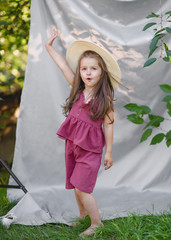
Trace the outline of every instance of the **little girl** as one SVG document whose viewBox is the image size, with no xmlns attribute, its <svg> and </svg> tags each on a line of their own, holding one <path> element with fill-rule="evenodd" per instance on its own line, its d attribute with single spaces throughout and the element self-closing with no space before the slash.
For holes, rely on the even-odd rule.
<svg viewBox="0 0 171 240">
<path fill-rule="evenodd" d="M 61 138 L 65 140 L 65 152 L 66 174 L 66 189 L 74 189 L 76 198 L 80 213 L 79 219 L 84 219 L 87 214 L 90 216 L 91 221 L 91 225 L 87 230 L 80 234 L 80 236 L 88 236 L 93 234 L 98 227 L 103 226 L 100 217 L 95 198 L 94 198 L 92 194 L 96 181 L 98 171 L 100 167 L 103 147 L 106 145 L 104 159 L 105 170 L 109 169 L 113 165 L 112 154 L 113 132 L 114 113 L 113 100 L 114 89 L 120 81 L 120 70 L 114 58 L 106 50 L 91 42 L 87 41 L 76 41 L 70 45 L 67 51 L 66 59 L 61 56 L 52 46 L 54 40 L 58 35 L 58 31 L 53 28 L 53 34 L 47 42 L 46 45 L 46 49 L 54 61 L 58 66 L 66 79 L 72 87 L 70 95 L 67 99 L 63 108 L 66 118 L 56 134 Z"/>
</svg>

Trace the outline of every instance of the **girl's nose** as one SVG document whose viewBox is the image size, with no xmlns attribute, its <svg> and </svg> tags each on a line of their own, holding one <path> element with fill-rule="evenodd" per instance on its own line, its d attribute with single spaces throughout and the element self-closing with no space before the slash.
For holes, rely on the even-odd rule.
<svg viewBox="0 0 171 240">
<path fill-rule="evenodd" d="M 89 70 L 88 68 L 86 74 L 89 75 L 91 74 L 90 68 Z"/>
</svg>

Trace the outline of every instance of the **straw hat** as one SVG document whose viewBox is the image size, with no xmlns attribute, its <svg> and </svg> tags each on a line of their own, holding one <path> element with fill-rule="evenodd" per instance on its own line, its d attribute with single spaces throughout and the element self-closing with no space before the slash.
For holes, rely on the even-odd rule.
<svg viewBox="0 0 171 240">
<path fill-rule="evenodd" d="M 88 50 L 89 50 L 93 51 L 99 54 L 103 59 L 106 64 L 107 68 L 109 72 L 109 77 L 113 86 L 113 88 L 116 88 L 120 82 L 121 76 L 121 72 L 119 67 L 116 61 L 112 55 L 106 50 L 98 45 L 92 42 L 83 40 L 77 40 L 79 41 L 74 41 L 68 48 L 66 54 L 66 58 L 72 70 L 75 72 L 77 67 L 79 58 L 80 58 L 81 54 Z"/>
</svg>

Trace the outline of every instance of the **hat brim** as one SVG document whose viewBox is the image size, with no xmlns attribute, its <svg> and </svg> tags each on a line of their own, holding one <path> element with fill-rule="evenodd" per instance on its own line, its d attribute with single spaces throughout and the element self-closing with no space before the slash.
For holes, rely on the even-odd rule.
<svg viewBox="0 0 171 240">
<path fill-rule="evenodd" d="M 109 72 L 109 77 L 111 81 L 113 88 L 116 88 L 120 82 L 121 78 L 121 72 L 119 66 L 114 58 L 108 51 L 96 44 L 89 41 L 81 40 L 77 40 L 79 41 L 74 41 L 68 48 L 66 54 L 66 59 L 74 73 L 75 72 L 78 64 L 78 61 L 81 55 L 82 54 L 86 51 L 90 50 L 95 52 L 99 54 L 103 59 L 106 65 Z"/>
</svg>

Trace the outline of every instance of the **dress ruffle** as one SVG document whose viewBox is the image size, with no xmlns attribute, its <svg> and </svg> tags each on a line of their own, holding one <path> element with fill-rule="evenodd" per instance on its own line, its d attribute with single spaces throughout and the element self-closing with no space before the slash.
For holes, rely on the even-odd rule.
<svg viewBox="0 0 171 240">
<path fill-rule="evenodd" d="M 69 114 L 65 120 L 62 124 L 57 133 L 58 136 L 63 139 L 67 139 L 71 140 L 75 144 L 88 151 L 99 153 L 102 153 L 102 150 L 105 144 L 104 136 L 102 126 L 97 126 L 97 127 L 70 114 Z"/>
</svg>

